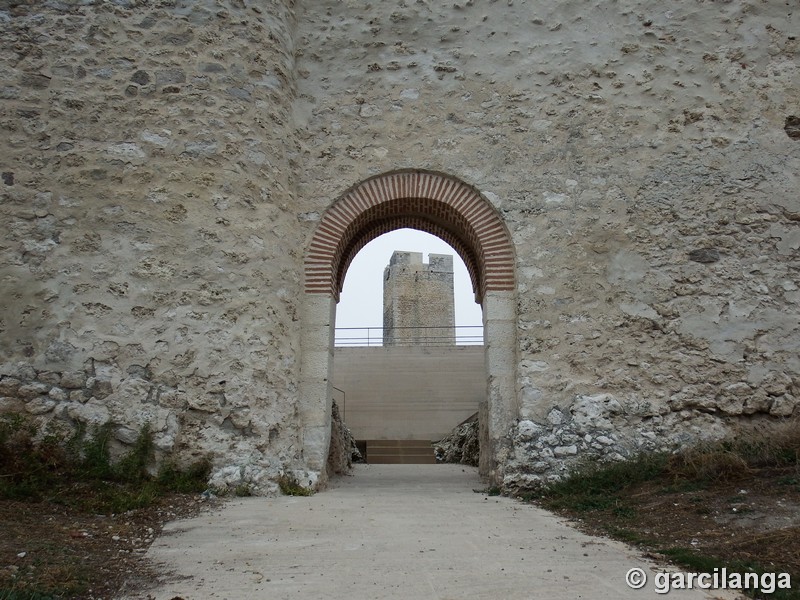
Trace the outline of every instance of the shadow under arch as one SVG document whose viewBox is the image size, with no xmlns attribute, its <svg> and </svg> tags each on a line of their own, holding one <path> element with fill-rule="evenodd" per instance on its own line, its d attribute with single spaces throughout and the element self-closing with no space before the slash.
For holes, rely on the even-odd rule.
<svg viewBox="0 0 800 600">
<path fill-rule="evenodd" d="M 516 396 L 516 348 L 515 255 L 510 235 L 499 213 L 477 189 L 454 177 L 430 171 L 400 170 L 371 177 L 348 189 L 325 211 L 307 246 L 304 262 L 304 289 L 301 348 L 300 406 L 303 429 L 303 458 L 309 470 L 317 473 L 323 483 L 330 436 L 330 417 L 335 311 L 347 269 L 355 256 L 366 244 L 381 235 L 400 228 L 418 229 L 440 237 L 458 252 L 468 269 L 477 301 L 483 308 L 487 381 L 486 404 L 480 407 L 483 424 L 480 471 L 495 484 L 502 484 L 503 468 L 509 445 L 508 432 L 519 411 Z"/>
</svg>

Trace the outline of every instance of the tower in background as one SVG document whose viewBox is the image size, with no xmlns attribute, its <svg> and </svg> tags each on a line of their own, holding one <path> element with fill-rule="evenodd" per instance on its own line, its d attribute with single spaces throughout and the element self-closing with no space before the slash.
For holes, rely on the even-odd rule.
<svg viewBox="0 0 800 600">
<path fill-rule="evenodd" d="M 422 253 L 395 251 L 384 271 L 384 313 L 383 322 L 384 346 L 405 345 L 455 345 L 453 256 L 441 254 L 429 254 L 429 263 L 423 263 Z"/>
</svg>

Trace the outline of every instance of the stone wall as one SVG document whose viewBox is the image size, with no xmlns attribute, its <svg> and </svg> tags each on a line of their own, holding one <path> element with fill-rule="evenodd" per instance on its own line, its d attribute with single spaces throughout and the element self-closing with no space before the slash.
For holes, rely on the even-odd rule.
<svg viewBox="0 0 800 600">
<path fill-rule="evenodd" d="M 67 424 L 114 422 L 117 440 L 127 444 L 145 421 L 151 422 L 160 451 L 187 458 L 213 453 L 216 485 L 237 485 L 242 478 L 257 489 L 273 487 L 267 480 L 278 471 L 299 466 L 298 424 L 295 414 L 299 343 L 297 328 L 302 237 L 297 230 L 295 180 L 297 147 L 292 116 L 295 86 L 292 3 L 280 2 L 126 0 L 119 2 L 10 2 L 0 13 L 0 159 L 0 210 L 4 226 L 0 232 L 0 381 L 3 410 L 22 408 L 42 420 L 56 418 Z"/>
<path fill-rule="evenodd" d="M 510 316 L 517 336 L 506 335 L 517 386 L 507 453 L 498 454 L 509 487 L 535 484 L 585 456 L 622 457 L 640 447 L 678 445 L 723 433 L 733 419 L 780 418 L 798 412 L 800 268 L 800 90 L 796 11 L 783 0 L 673 3 L 652 0 L 456 3 L 262 0 L 130 0 L 71 2 L 14 0 L 0 4 L 0 392 L 0 410 L 24 410 L 41 421 L 113 423 L 121 445 L 149 421 L 162 452 L 186 458 L 212 453 L 216 485 L 247 483 L 267 492 L 279 470 L 295 470 L 300 483 L 313 485 L 324 466 L 305 474 L 307 439 L 322 445 L 330 431 L 329 412 L 312 421 L 300 395 L 303 306 L 303 255 L 327 207 L 353 186 L 374 175 L 406 168 L 440 172 L 474 185 L 501 215 L 514 241 L 516 296 Z"/>
<path fill-rule="evenodd" d="M 732 419 L 795 415 L 800 395 L 798 309 L 800 146 L 795 126 L 800 109 L 796 12 L 783 2 L 700 2 L 668 6 L 658 2 L 581 2 L 435 3 L 403 2 L 384 5 L 327 1 L 300 14 L 297 113 L 306 164 L 299 190 L 317 212 L 349 186 L 370 176 L 400 168 L 421 168 L 451 174 L 476 186 L 499 210 L 512 233 L 516 250 L 519 420 L 505 474 L 507 486 L 522 486 L 562 474 L 561 467 L 587 456 L 618 458 L 643 447 L 671 447 L 724 432 Z"/>
</svg>

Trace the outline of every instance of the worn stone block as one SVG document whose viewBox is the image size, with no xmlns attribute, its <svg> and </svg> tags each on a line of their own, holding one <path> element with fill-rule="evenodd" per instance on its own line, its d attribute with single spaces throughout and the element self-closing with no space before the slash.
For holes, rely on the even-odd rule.
<svg viewBox="0 0 800 600">
<path fill-rule="evenodd" d="M 0 381 L 0 395 L 5 396 L 16 396 L 19 388 L 21 384 L 21 380 L 11 377 L 3 377 Z"/>
<path fill-rule="evenodd" d="M 25 384 L 18 387 L 17 394 L 20 398 L 27 399 L 31 399 L 46 394 L 51 390 L 51 386 L 47 384 L 39 382 L 35 382 L 33 383 Z"/>
<path fill-rule="evenodd" d="M 59 385 L 62 376 L 58 373 L 50 371 L 44 371 L 37 374 L 37 380 L 43 383 L 53 386 Z"/>
<path fill-rule="evenodd" d="M 92 397 L 90 392 L 87 390 L 73 390 L 69 392 L 69 400 L 72 402 L 77 402 L 84 403 L 88 401 Z"/>
<path fill-rule="evenodd" d="M 31 400 L 25 404 L 25 410 L 32 415 L 41 415 L 50 412 L 57 405 L 56 401 L 48 397 L 38 397 Z"/>
<path fill-rule="evenodd" d="M 49 390 L 48 395 L 49 397 L 58 402 L 68 401 L 70 394 L 67 390 L 62 388 L 58 387 L 54 387 Z"/>
<path fill-rule="evenodd" d="M 35 379 L 37 374 L 35 369 L 25 362 L 8 362 L 0 364 L 0 375 L 14 378 L 24 382 L 25 381 L 31 381 Z"/>
<path fill-rule="evenodd" d="M 773 402 L 770 409 L 770 414 L 775 416 L 786 417 L 792 416 L 797 411 L 797 407 L 800 402 L 797 398 L 792 395 L 786 394 L 786 395 L 776 398 Z"/>
<path fill-rule="evenodd" d="M 91 426 L 101 426 L 109 422 L 110 418 L 110 414 L 107 407 L 97 402 L 93 397 L 86 404 L 76 403 L 71 403 L 66 407 L 66 411 L 70 418 Z"/>
</svg>

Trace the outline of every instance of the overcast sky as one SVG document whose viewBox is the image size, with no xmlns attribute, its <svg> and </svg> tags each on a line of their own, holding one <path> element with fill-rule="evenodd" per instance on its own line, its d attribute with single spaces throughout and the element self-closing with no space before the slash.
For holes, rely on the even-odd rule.
<svg viewBox="0 0 800 600">
<path fill-rule="evenodd" d="M 457 326 L 482 324 L 481 306 L 475 303 L 471 282 L 465 265 L 453 248 L 437 237 L 420 231 L 409 229 L 401 229 L 383 235 L 366 245 L 356 256 L 347 271 L 343 289 L 336 313 L 336 327 L 369 327 L 382 328 L 383 318 L 383 273 L 394 251 L 423 252 L 423 261 L 428 262 L 428 253 L 447 254 L 454 256 L 454 276 L 455 318 Z"/>
</svg>

